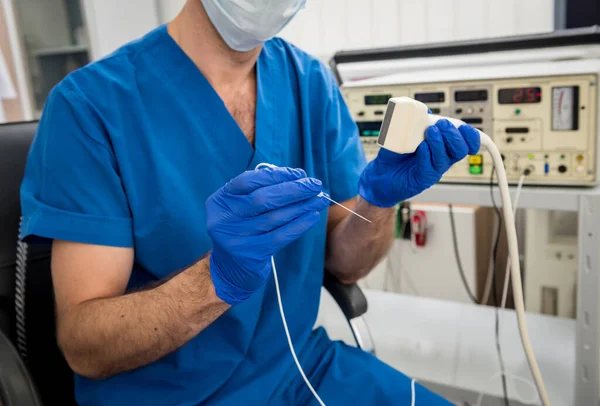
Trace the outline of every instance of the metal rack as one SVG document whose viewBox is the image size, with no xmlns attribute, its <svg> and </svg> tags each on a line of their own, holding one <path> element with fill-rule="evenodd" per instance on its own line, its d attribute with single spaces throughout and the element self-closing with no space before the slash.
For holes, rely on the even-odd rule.
<svg viewBox="0 0 600 406">
<path fill-rule="evenodd" d="M 578 233 L 579 255 L 578 289 L 576 331 L 575 401 L 575 405 L 594 405 L 598 403 L 600 388 L 600 302 L 598 298 L 600 291 L 600 186 L 589 188 L 544 187 L 526 186 L 522 189 L 519 206 L 523 209 L 533 209 L 573 211 L 578 213 Z M 452 204 L 465 204 L 492 207 L 492 202 L 489 186 L 479 185 L 447 184 L 438 184 L 412 199 L 413 201 Z M 497 187 L 494 190 L 496 201 L 500 203 L 500 195 Z M 512 187 L 511 194 L 517 189 Z"/>
</svg>

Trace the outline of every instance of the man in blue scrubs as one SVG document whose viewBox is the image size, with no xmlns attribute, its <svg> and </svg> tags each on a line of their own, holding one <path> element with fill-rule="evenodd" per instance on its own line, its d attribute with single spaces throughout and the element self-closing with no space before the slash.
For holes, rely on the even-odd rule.
<svg viewBox="0 0 600 406">
<path fill-rule="evenodd" d="M 312 330 L 318 310 L 324 267 L 348 284 L 365 276 L 387 251 L 394 237 L 394 205 L 433 185 L 452 164 L 479 149 L 478 134 L 470 127 L 453 128 L 443 121 L 429 128 L 424 142 L 414 154 L 400 155 L 382 150 L 376 160 L 366 165 L 356 129 L 332 76 L 323 64 L 281 39 L 273 38 L 305 4 L 298 0 L 189 0 L 180 15 L 167 26 L 162 26 L 107 57 L 69 75 L 50 93 L 30 155 L 22 188 L 23 240 L 53 243 L 52 271 L 57 309 L 58 342 L 75 375 L 77 400 L 80 405 L 316 405 L 293 362 L 280 318 L 270 260 L 274 254 L 292 341 L 308 377 L 326 405 L 410 405 L 412 380 L 366 353 L 329 339 L 323 329 Z M 449 402 L 416 384 L 416 405 L 445 405 Z M 368 223 L 328 203 L 319 193 L 324 192 L 373 221 Z M 278 167 L 254 170 L 262 161 Z"/>
</svg>

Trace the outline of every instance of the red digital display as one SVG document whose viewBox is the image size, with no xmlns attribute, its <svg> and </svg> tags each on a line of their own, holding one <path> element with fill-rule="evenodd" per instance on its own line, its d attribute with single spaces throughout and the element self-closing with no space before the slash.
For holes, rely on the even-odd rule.
<svg viewBox="0 0 600 406">
<path fill-rule="evenodd" d="M 542 92 L 540 87 L 528 87 L 526 88 L 516 88 L 500 89 L 498 93 L 498 100 L 499 104 L 518 104 L 539 103 L 541 100 Z"/>
</svg>

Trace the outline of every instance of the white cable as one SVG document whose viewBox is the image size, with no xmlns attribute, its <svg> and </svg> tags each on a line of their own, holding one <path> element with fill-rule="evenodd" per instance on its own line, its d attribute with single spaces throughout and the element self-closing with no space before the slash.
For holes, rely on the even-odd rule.
<svg viewBox="0 0 600 406">
<path fill-rule="evenodd" d="M 482 299 L 481 304 L 486 305 L 488 302 L 491 291 L 493 279 L 492 277 L 493 273 L 493 267 L 495 260 L 493 253 L 494 251 L 495 240 L 492 238 L 490 241 L 490 254 L 488 264 L 488 268 L 485 285 L 484 293 Z M 494 221 L 493 227 L 494 231 L 492 235 L 497 235 L 497 227 L 501 227 L 499 221 L 498 222 L 495 215 L 493 219 L 493 223 Z"/>
<path fill-rule="evenodd" d="M 307 386 L 321 406 L 326 406 L 317 393 L 306 376 L 295 352 L 289 331 L 287 324 L 283 307 L 277 272 L 274 257 L 271 255 L 271 262 L 274 279 L 279 307 L 281 318 L 286 335 L 290 351 L 292 355 L 298 370 Z M 412 406 L 415 406 L 416 399 L 415 380 L 412 378 L 411 385 L 411 390 Z"/>
<path fill-rule="evenodd" d="M 295 352 L 289 331 L 286 320 L 283 308 L 277 273 L 274 257 L 272 255 L 271 260 L 272 269 L 275 282 L 277 297 L 279 305 L 280 313 L 283 325 L 287 338 L 290 350 L 297 367 L 304 381 L 312 393 L 315 398 L 321 406 L 325 406 L 324 402 L 321 399 L 315 390 L 306 376 L 298 359 Z"/>
<path fill-rule="evenodd" d="M 550 402 L 539 367 L 536 360 L 529 336 L 526 324 L 522 280 L 521 282 L 518 243 L 514 216 L 513 214 L 507 177 L 502 158 L 498 149 L 489 136 L 479 130 L 481 141 L 481 145 L 485 147 L 490 153 L 497 172 L 499 187 L 502 200 L 511 266 L 512 279 L 515 307 L 521 340 L 540 398 L 544 406 L 549 406 Z"/>
<path fill-rule="evenodd" d="M 505 277 L 501 302 L 501 308 L 505 308 L 508 292 L 508 288 L 510 277 L 510 260 L 508 257 L 507 260 L 505 273 Z M 518 209 L 519 200 L 524 181 L 527 175 L 522 174 L 519 180 L 517 188 L 513 205 L 513 213 L 515 217 Z"/>
<path fill-rule="evenodd" d="M 414 377 L 411 381 L 411 406 L 415 406 L 416 402 L 416 394 L 415 385 L 415 381 Z"/>
</svg>

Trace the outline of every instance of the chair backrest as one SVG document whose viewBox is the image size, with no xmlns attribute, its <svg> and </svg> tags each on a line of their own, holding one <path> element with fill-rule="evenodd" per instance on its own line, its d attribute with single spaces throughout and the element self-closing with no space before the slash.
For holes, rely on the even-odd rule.
<svg viewBox="0 0 600 406">
<path fill-rule="evenodd" d="M 40 245 L 17 244 L 18 240 L 21 213 L 20 202 L 20 189 L 29 150 L 37 128 L 37 122 L 0 124 L 0 329 L 13 341 L 33 378 L 43 403 L 47 405 L 75 405 L 73 386 L 73 374 L 63 357 L 56 343 L 54 301 L 50 268 L 50 246 Z M 53 381 L 61 382 L 58 386 L 52 385 Z"/>
</svg>

